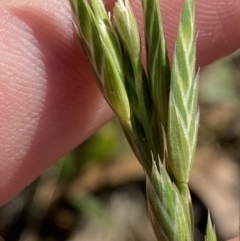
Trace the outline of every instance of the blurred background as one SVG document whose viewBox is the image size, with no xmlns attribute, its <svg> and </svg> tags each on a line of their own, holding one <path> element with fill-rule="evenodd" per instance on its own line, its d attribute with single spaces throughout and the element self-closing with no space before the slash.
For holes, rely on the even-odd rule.
<svg viewBox="0 0 240 241">
<path fill-rule="evenodd" d="M 66 241 L 156 241 L 147 214 L 145 196 L 145 184 L 143 171 L 129 147 L 127 143 L 117 120 L 113 120 L 102 128 L 93 136 L 65 156 L 49 169 L 16 197 L 0 208 L 0 241 Z M 200 85 L 199 100 L 201 112 L 198 145 L 196 152 L 196 160 L 194 165 L 190 182 L 195 218 L 195 241 L 204 241 L 204 236 L 208 209 L 210 210 L 216 229 L 219 241 L 235 237 L 239 234 L 239 187 L 240 141 L 240 49 L 234 53 L 202 69 L 200 76 Z"/>
</svg>

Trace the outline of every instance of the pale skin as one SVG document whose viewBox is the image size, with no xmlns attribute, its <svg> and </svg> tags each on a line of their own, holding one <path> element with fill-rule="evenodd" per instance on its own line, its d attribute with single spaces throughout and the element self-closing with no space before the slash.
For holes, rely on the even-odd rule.
<svg viewBox="0 0 240 241">
<path fill-rule="evenodd" d="M 68 0 L 0 0 L 0 151 L 0 206 L 19 192 L 52 164 L 65 154 L 91 135 L 101 126 L 112 118 L 113 114 L 102 97 L 95 83 L 87 60 L 82 49 L 72 22 L 72 17 Z M 232 52 L 240 47 L 240 32 L 239 28 L 240 16 L 240 1 L 232 0 L 221 0 L 217 1 L 203 0 L 196 0 L 197 29 L 198 33 L 197 44 L 197 64 L 202 67 L 216 59 Z M 165 31 L 170 55 L 173 51 L 180 11 L 183 0 L 161 0 Z M 133 6 L 142 33 L 140 1 L 134 0 Z M 112 9 L 114 1 L 105 0 L 108 10 Z M 238 240 L 237 238 L 230 241 Z"/>
</svg>

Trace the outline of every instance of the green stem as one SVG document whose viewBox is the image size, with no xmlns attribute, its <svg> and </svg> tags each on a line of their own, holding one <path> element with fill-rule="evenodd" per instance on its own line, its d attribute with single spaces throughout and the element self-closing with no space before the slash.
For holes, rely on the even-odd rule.
<svg viewBox="0 0 240 241">
<path fill-rule="evenodd" d="M 191 229 L 192 236 L 192 240 L 195 240 L 193 239 L 194 229 L 194 223 L 193 218 L 194 220 L 193 214 L 193 210 L 191 197 L 189 188 L 187 183 L 177 183 L 177 186 L 181 196 L 182 198 L 184 208 L 185 206 L 185 211 L 188 224 L 189 224 L 189 228 Z"/>
</svg>

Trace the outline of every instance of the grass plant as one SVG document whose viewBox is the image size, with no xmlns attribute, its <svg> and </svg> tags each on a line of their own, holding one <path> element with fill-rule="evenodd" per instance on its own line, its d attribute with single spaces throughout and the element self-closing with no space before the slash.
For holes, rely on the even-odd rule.
<svg viewBox="0 0 240 241">
<path fill-rule="evenodd" d="M 173 59 L 172 67 L 170 67 L 163 30 L 160 6 L 158 0 L 142 0 L 144 18 L 147 64 L 147 74 L 144 70 L 141 60 L 141 42 L 137 24 L 132 8 L 128 0 L 117 0 L 112 15 L 106 11 L 102 0 L 71 0 L 76 25 L 80 40 L 89 59 L 99 87 L 105 98 L 119 119 L 125 134 L 134 152 L 146 173 L 146 184 L 149 215 L 158 241 L 194 241 L 194 231 L 192 206 L 188 183 L 194 159 L 199 119 L 198 102 L 198 76 L 195 70 L 196 51 L 195 36 L 195 9 L 194 0 L 185 0 L 180 21 Z M 209 216 L 206 234 L 206 241 L 212 241 L 217 239 Z"/>
</svg>

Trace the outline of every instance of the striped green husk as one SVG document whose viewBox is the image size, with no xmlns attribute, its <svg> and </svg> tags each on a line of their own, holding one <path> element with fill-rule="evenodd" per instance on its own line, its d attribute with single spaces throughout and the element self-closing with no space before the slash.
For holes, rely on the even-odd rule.
<svg viewBox="0 0 240 241">
<path fill-rule="evenodd" d="M 217 241 L 217 239 L 214 228 L 212 224 L 211 218 L 209 213 L 208 212 L 208 216 L 207 227 L 205 241 Z"/>
<path fill-rule="evenodd" d="M 158 135 L 161 136 L 159 143 L 159 156 L 162 162 L 164 162 L 166 157 L 166 141 L 165 143 L 167 129 L 168 115 L 169 89 L 170 91 L 170 69 L 165 40 L 163 32 L 162 20 L 161 16 L 160 7 L 158 0 L 142 0 L 143 12 L 144 16 L 145 36 L 146 48 L 147 62 L 147 66 L 150 89 L 154 105 L 155 105 L 158 122 L 158 128 L 159 132 Z"/>
<path fill-rule="evenodd" d="M 147 175 L 147 181 L 146 179 L 147 186 L 148 208 L 149 206 L 150 217 L 156 234 L 159 240 L 166 241 L 187 241 L 191 239 L 192 235 L 192 231 L 191 226 L 189 226 L 187 214 L 185 211 L 184 203 L 180 194 L 176 186 L 172 182 L 164 167 L 160 161 L 159 170 L 157 168 L 155 163 L 153 163 L 153 167 L 151 175 Z"/>
<path fill-rule="evenodd" d="M 170 77 L 170 71 L 169 62 L 168 58 L 166 45 L 164 36 L 163 31 L 162 21 L 160 9 L 159 2 L 158 0 L 142 0 L 143 10 L 144 15 L 145 35 L 146 44 L 147 62 L 149 82 L 151 87 L 151 91 L 154 103 L 159 116 L 160 125 L 161 123 L 165 128 L 167 123 L 168 117 L 168 103 L 169 99 Z"/>
<path fill-rule="evenodd" d="M 195 27 L 194 0 L 186 0 L 184 6 L 181 18 L 176 44 L 172 67 L 171 74 L 171 80 L 169 104 L 169 111 L 167 137 L 169 160 L 170 166 L 176 180 L 180 183 L 188 183 L 191 169 L 194 158 L 198 126 L 198 111 L 197 107 L 198 87 L 198 78 L 196 77 L 195 70 L 196 47 L 195 42 Z"/>
<path fill-rule="evenodd" d="M 125 0 L 125 4 L 122 0 L 119 0 L 116 4 L 113 10 L 113 17 L 116 30 L 122 43 L 125 62 L 124 61 L 125 68 L 126 88 L 128 93 L 129 99 L 135 98 L 131 107 L 132 111 L 132 129 L 128 131 L 134 139 L 137 134 L 139 140 L 144 139 L 143 145 L 144 150 L 147 146 L 147 157 L 142 162 L 144 167 L 151 167 L 152 154 L 157 159 L 159 149 L 154 143 L 159 140 L 159 135 L 155 135 L 159 130 L 152 132 L 156 125 L 154 125 L 157 117 L 155 113 L 149 89 L 149 85 L 141 62 L 141 44 L 137 24 L 132 10 L 129 1 Z"/>
<path fill-rule="evenodd" d="M 101 0 L 92 0 L 89 5 L 88 1 L 84 0 L 71 0 L 72 6 L 77 18 L 77 25 L 79 29 L 79 34 L 81 41 L 88 56 L 97 79 L 98 84 L 104 96 L 121 121 L 126 125 L 130 125 L 130 109 L 129 102 L 124 84 L 124 74 L 122 54 L 118 38 Z"/>
</svg>

